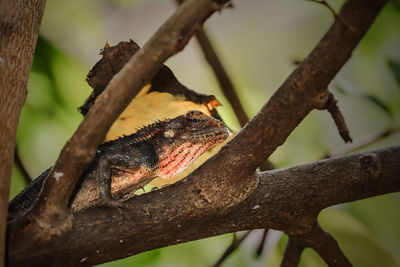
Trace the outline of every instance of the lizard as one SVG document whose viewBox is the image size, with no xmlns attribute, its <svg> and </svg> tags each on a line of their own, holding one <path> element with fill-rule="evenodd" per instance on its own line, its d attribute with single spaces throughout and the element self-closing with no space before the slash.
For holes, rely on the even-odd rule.
<svg viewBox="0 0 400 267">
<path fill-rule="evenodd" d="M 193 110 L 183 115 L 170 119 L 161 120 L 141 128 L 135 133 L 104 143 L 100 145 L 94 158 L 86 167 L 71 198 L 70 207 L 74 212 L 96 205 L 120 206 L 122 202 L 132 197 L 135 191 L 157 177 L 168 179 L 182 171 L 203 153 L 221 143 L 228 138 L 230 132 L 224 123 L 199 111 Z M 8 212 L 8 221 L 13 219 L 29 210 L 38 196 L 51 167 L 34 180 L 9 203 Z"/>
</svg>

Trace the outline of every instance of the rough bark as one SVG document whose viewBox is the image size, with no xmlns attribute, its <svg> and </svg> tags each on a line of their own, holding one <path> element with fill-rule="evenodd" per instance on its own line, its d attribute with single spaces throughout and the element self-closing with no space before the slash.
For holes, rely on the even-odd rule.
<svg viewBox="0 0 400 267">
<path fill-rule="evenodd" d="M 0 118 L 0 218 L 2 218 L 0 222 L 0 266 L 4 262 L 6 222 L 8 201 L 11 175 L 13 163 L 17 128 L 21 109 L 26 97 L 27 92 L 26 88 L 27 84 L 28 76 L 31 65 L 45 3 L 45 0 L 24 0 L 20 1 L 12 0 L 1 1 L 0 10 Z"/>
<path fill-rule="evenodd" d="M 189 179 L 160 190 L 136 197 L 128 201 L 130 207 L 122 210 L 98 207 L 74 214 L 72 221 L 73 227 L 71 231 L 54 238 L 28 244 L 21 242 L 30 236 L 10 237 L 9 263 L 14 266 L 33 265 L 60 265 L 71 266 L 80 264 L 85 265 L 92 265 L 136 254 L 153 249 L 236 231 L 265 228 L 281 229 L 290 235 L 304 235 L 312 230 L 319 212 L 326 207 L 337 204 L 400 190 L 400 146 L 330 159 L 287 169 L 270 171 L 259 174 L 260 182 L 257 188 L 241 203 L 229 207 L 214 198 L 205 198 L 196 185 L 199 175 L 194 175 Z M 11 231 L 19 225 L 12 225 Z M 27 251 L 35 251 L 35 253 L 23 253 Z M 241 189 L 237 188 L 238 196 Z"/>
</svg>

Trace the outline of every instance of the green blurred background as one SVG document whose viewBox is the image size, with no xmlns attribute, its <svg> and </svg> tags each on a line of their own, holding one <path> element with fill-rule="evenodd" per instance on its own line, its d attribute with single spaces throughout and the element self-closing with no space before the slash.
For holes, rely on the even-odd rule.
<svg viewBox="0 0 400 267">
<path fill-rule="evenodd" d="M 173 1 L 109 0 L 64 1 L 55 0 L 47 2 L 28 86 L 28 96 L 21 115 L 17 141 L 20 156 L 30 175 L 34 178 L 54 163 L 62 147 L 83 118 L 76 109 L 92 91 L 84 80 L 88 71 L 99 58 L 99 52 L 106 42 L 113 44 L 131 38 L 141 46 L 171 14 L 175 8 Z M 255 0 L 251 1 L 235 0 L 233 8 L 214 15 L 207 21 L 205 26 L 219 54 L 238 89 L 238 93 L 248 115 L 252 117 L 268 99 L 295 67 L 293 61 L 303 59 L 315 45 L 333 21 L 333 16 L 326 7 L 309 1 Z M 400 1 L 391 1 L 384 9 L 351 58 L 329 87 L 339 101 L 339 105 L 348 123 L 353 140 L 357 142 L 369 135 L 393 128 L 394 133 L 364 148 L 368 149 L 400 144 Z M 329 208 L 321 212 L 320 219 L 322 226 L 336 237 L 345 253 L 356 266 L 400 266 L 400 195 L 396 193 Z M 317 160 L 327 153 L 339 153 L 349 150 L 349 145 L 344 145 L 327 111 L 313 111 L 290 136 L 285 144 L 274 153 L 271 159 L 278 167 L 287 167 Z M 110 266 L 211 266 L 231 242 L 232 234 L 220 236 L 156 250 L 104 265 Z M 183 84 L 201 93 L 214 94 L 223 104 L 218 111 L 231 128 L 238 130 L 239 126 L 197 44 L 192 40 L 184 51 L 166 62 Z M 262 231 L 252 232 L 240 248 L 222 266 L 279 266 L 286 243 L 287 237 L 278 231 L 270 231 L 263 254 L 258 260 L 253 254 L 260 241 Z M 301 266 L 326 266 L 316 253 L 307 249 L 302 258 Z M 25 186 L 19 170 L 15 167 L 13 173 L 11 193 L 11 199 Z M 328 1 L 338 11 L 343 1 Z"/>
</svg>

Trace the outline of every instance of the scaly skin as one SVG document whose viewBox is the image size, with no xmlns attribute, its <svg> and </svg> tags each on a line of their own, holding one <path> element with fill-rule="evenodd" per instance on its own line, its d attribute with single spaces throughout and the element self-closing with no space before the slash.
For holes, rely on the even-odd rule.
<svg viewBox="0 0 400 267">
<path fill-rule="evenodd" d="M 71 210 L 76 211 L 100 204 L 115 206 L 120 206 L 121 202 L 131 197 L 135 191 L 157 177 L 168 179 L 182 171 L 204 152 L 223 142 L 230 134 L 228 128 L 221 122 L 198 111 L 190 111 L 184 115 L 168 120 L 160 121 L 142 128 L 134 134 L 102 144 L 99 148 L 95 157 L 85 170 L 76 189 L 71 202 Z M 48 169 L 30 184 L 17 196 L 10 203 L 8 220 L 12 219 L 28 210 L 37 198 L 43 183 L 50 169 Z"/>
</svg>

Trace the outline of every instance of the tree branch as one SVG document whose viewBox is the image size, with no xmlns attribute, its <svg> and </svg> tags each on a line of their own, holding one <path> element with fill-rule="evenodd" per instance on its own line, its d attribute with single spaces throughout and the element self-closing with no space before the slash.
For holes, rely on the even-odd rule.
<svg viewBox="0 0 400 267">
<path fill-rule="evenodd" d="M 45 4 L 45 0 L 9 0 L 7 1 L 1 1 L 0 8 L 0 98 L 0 180 L 0 219 L 0 260 L 0 265 L 3 265 L 4 260 L 7 210 L 16 138 L 17 128 L 21 110 L 26 98 L 27 90 L 27 82 L 32 62 L 35 47 Z"/>
<path fill-rule="evenodd" d="M 289 237 L 289 238 L 284 254 L 282 262 L 280 266 L 283 267 L 297 267 L 300 261 L 301 255 L 306 247 L 306 246 L 302 240 L 297 239 L 293 237 Z"/>
<path fill-rule="evenodd" d="M 229 152 L 238 164 L 237 169 L 233 168 L 234 173 L 239 169 L 245 170 L 254 169 L 280 145 L 284 142 L 288 135 L 318 102 L 319 98 L 325 95 L 328 84 L 351 55 L 353 50 L 367 30 L 386 1 L 349 0 L 345 4 L 339 15 L 346 22 L 346 26 L 337 19 L 313 51 L 301 63 L 261 110 L 230 144 Z M 221 152 L 221 157 L 230 156 Z M 247 151 L 259 151 L 251 154 Z"/>
<path fill-rule="evenodd" d="M 349 261 L 343 253 L 338 245 L 337 241 L 328 233 L 327 233 L 316 223 L 312 229 L 308 232 L 304 234 L 296 236 L 290 236 L 284 255 L 284 257 L 281 266 L 289 267 L 298 265 L 302 253 L 306 247 L 310 247 L 314 249 L 323 259 L 329 266 L 352 266 Z"/>
<path fill-rule="evenodd" d="M 316 223 L 313 229 L 308 233 L 300 237 L 307 245 L 315 250 L 323 259 L 329 266 L 348 267 L 352 265 L 343 253 L 338 245 L 337 241 L 328 233 L 327 233 L 320 227 L 318 223 Z"/>
<path fill-rule="evenodd" d="M 199 188 L 208 188 L 210 184 L 215 184 L 204 193 L 208 198 L 231 205 L 245 199 L 247 194 L 257 186 L 257 181 L 253 175 L 256 168 L 280 145 L 285 141 L 288 136 L 307 114 L 315 107 L 319 106 L 322 98 L 326 97 L 328 84 L 350 56 L 352 52 L 375 18 L 386 1 L 364 0 L 349 0 L 343 7 L 339 16 L 346 21 L 350 28 L 339 21 L 335 21 L 326 34 L 310 54 L 296 69 L 248 124 L 225 146 L 210 160 L 206 162 L 194 172 L 201 177 L 197 182 Z M 243 188 L 239 197 L 236 193 L 236 187 Z"/>
<path fill-rule="evenodd" d="M 39 264 L 45 265 L 55 261 L 65 265 L 77 265 L 85 258 L 85 264 L 92 265 L 129 256 L 153 249 L 236 231 L 265 228 L 279 229 L 290 235 L 297 236 L 309 233 L 313 227 L 319 212 L 328 206 L 392 192 L 400 191 L 400 170 L 397 165 L 400 160 L 400 146 L 362 153 L 349 155 L 343 157 L 325 160 L 292 168 L 259 173 L 260 185 L 241 203 L 229 206 L 224 203 L 215 204 L 212 199 L 207 199 L 195 184 L 198 175 L 194 175 L 189 179 L 159 190 L 135 197 L 127 202 L 129 207 L 122 210 L 103 207 L 94 207 L 82 212 L 78 212 L 73 215 L 73 228 L 68 232 L 50 239 L 43 239 L 36 242 L 20 242 L 27 237 L 15 235 L 10 235 L 8 251 L 10 265 L 21 266 L 28 263 L 32 265 Z M 8 226 L 11 232 L 18 226 L 14 221 Z M 241 188 L 237 188 L 236 194 L 240 195 Z M 26 251 L 35 251 L 35 253 L 26 253 Z M 46 249 L 34 250 L 38 247 Z M 99 233 L 108 233 L 100 236 Z"/>
<path fill-rule="evenodd" d="M 345 122 L 345 121 L 344 117 L 336 104 L 337 104 L 337 102 L 332 93 L 328 92 L 328 99 L 326 104 L 326 108 L 327 110 L 331 115 L 336 125 L 340 135 L 346 144 L 348 142 L 352 142 L 352 138 L 350 136 L 348 128 Z"/>
</svg>

